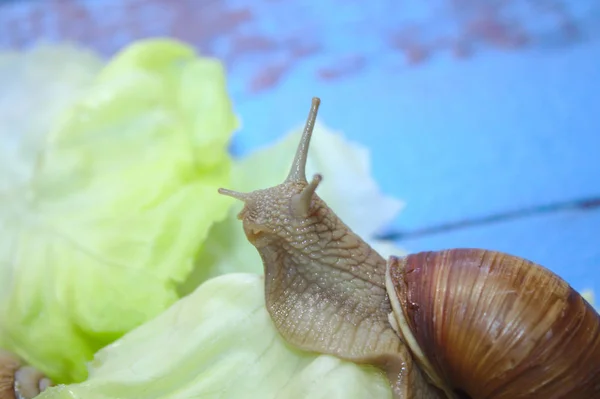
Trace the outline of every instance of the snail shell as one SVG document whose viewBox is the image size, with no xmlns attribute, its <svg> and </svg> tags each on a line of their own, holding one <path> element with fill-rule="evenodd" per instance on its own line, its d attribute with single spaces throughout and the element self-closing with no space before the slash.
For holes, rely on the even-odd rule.
<svg viewBox="0 0 600 399">
<path fill-rule="evenodd" d="M 497 252 L 475 249 L 452 249 L 438 252 L 426 252 L 390 259 L 386 284 L 400 333 L 404 338 L 421 367 L 439 387 L 473 398 L 600 398 L 600 319 L 594 309 L 562 279 L 545 268 L 521 258 Z"/>
<path fill-rule="evenodd" d="M 31 399 L 38 395 L 47 388 L 53 383 L 38 370 L 30 366 L 25 365 L 17 356 L 7 351 L 0 349 L 0 399 Z"/>
</svg>

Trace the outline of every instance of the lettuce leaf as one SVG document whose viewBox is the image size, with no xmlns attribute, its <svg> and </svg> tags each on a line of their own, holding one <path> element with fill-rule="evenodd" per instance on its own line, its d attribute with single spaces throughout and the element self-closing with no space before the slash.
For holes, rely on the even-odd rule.
<svg viewBox="0 0 600 399">
<path fill-rule="evenodd" d="M 37 159 L 44 145 L 49 126 L 55 124 L 59 114 L 72 104 L 90 84 L 102 66 L 102 61 L 94 54 L 66 45 L 57 45 L 52 47 L 44 46 L 38 47 L 29 52 L 8 51 L 0 52 L 0 141 L 0 204 L 4 207 L 9 203 L 25 196 L 36 167 Z M 0 257 L 0 301 L 5 298 L 11 283 L 11 268 L 6 266 L 7 259 Z M 7 248 L 13 245 L 14 234 L 2 235 L 0 241 L 0 254 L 6 254 Z M 0 218 L 0 234 L 9 229 L 5 226 L 8 209 L 0 209 L 4 217 Z"/>
<path fill-rule="evenodd" d="M 230 399 L 255 397 L 263 399 L 276 398 L 296 399 L 303 398 L 391 398 L 391 392 L 386 377 L 379 370 L 343 361 L 331 356 L 301 352 L 288 346 L 275 329 L 264 305 L 264 291 L 262 277 L 254 274 L 232 273 L 209 280 L 188 296 L 180 300 L 165 312 L 98 352 L 90 366 L 89 379 L 82 383 L 53 387 L 41 394 L 37 399 L 156 399 L 225 398 Z"/>
<path fill-rule="evenodd" d="M 591 289 L 583 289 L 581 293 L 582 297 L 595 308 L 597 309 L 597 305 L 595 303 L 595 298 L 594 291 Z"/>
<path fill-rule="evenodd" d="M 225 219 L 233 201 L 217 194 L 218 187 L 230 184 L 231 160 L 226 148 L 237 124 L 227 92 L 223 67 L 218 61 L 197 56 L 192 48 L 171 40 L 150 40 L 132 44 L 103 67 L 100 59 L 72 48 L 56 48 L 22 56 L 11 54 L 0 57 L 1 77 L 13 89 L 3 94 L 2 103 L 14 103 L 12 109 L 23 122 L 6 125 L 7 137 L 0 138 L 0 148 L 13 159 L 0 166 L 0 301 L 0 346 L 11 350 L 58 382 L 83 381 L 87 375 L 85 365 L 96 351 L 165 310 L 179 298 L 176 287 L 191 273 L 194 260 L 213 223 Z M 14 79 L 22 69 L 37 78 L 33 84 L 30 76 Z"/>
<path fill-rule="evenodd" d="M 347 225 L 385 257 L 392 254 L 401 255 L 405 253 L 391 242 L 377 240 L 374 238 L 379 229 L 392 220 L 403 207 L 403 203 L 396 199 L 382 194 L 373 177 L 370 167 L 370 155 L 367 148 L 347 140 L 341 132 L 333 131 L 324 124 L 316 123 L 307 162 L 307 174 L 309 178 L 314 173 L 321 173 L 324 178 L 318 189 L 318 193 Z M 243 204 L 237 203 L 230 211 L 227 219 L 214 225 L 198 259 L 193 273 L 180 289 L 184 293 L 189 293 L 206 279 L 230 272 L 249 272 L 263 274 L 262 262 L 256 250 L 246 239 L 241 223 L 236 216 Z M 232 180 L 229 188 L 239 191 L 250 191 L 275 185 L 281 183 L 287 175 L 303 129 L 297 128 L 285 135 L 282 139 L 235 162 L 232 171 Z M 365 203 L 372 204 L 367 208 L 363 207 Z"/>
</svg>

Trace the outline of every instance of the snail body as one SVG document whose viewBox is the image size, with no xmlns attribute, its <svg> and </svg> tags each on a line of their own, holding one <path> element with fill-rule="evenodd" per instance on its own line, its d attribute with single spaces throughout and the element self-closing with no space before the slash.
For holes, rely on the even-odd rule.
<svg viewBox="0 0 600 399">
<path fill-rule="evenodd" d="M 431 399 L 454 398 L 489 399 L 511 398 L 584 399 L 600 397 L 600 315 L 562 279 L 544 267 L 511 255 L 479 249 L 454 249 L 385 259 L 354 233 L 315 192 L 322 178 L 318 173 L 309 183 L 304 172 L 308 149 L 320 101 L 315 97 L 289 176 L 279 185 L 245 194 L 220 188 L 219 193 L 244 201 L 244 207 L 239 214 L 247 238 L 260 254 L 265 270 L 265 304 L 276 328 L 286 341 L 302 350 L 333 355 L 356 363 L 375 365 L 387 374 L 395 399 Z"/>
</svg>

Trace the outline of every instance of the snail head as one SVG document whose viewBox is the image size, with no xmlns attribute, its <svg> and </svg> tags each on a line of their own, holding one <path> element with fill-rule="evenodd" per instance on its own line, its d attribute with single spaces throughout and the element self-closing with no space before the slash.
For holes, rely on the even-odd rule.
<svg viewBox="0 0 600 399">
<path fill-rule="evenodd" d="M 305 171 L 309 146 L 317 115 L 320 102 L 319 98 L 313 98 L 311 107 L 301 139 L 288 175 L 284 182 L 276 186 L 247 193 L 220 188 L 218 193 L 238 199 L 244 202 L 244 207 L 238 215 L 238 219 L 242 220 L 245 233 L 249 241 L 258 248 L 264 248 L 281 241 L 289 241 L 299 237 L 302 238 L 301 230 L 310 224 L 310 219 L 317 213 L 319 200 L 315 192 L 322 179 L 322 175 L 316 174 L 308 183 Z"/>
</svg>

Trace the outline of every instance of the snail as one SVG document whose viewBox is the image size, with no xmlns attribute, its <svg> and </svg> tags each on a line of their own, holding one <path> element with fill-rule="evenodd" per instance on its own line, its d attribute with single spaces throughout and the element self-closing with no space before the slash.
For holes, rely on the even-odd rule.
<svg viewBox="0 0 600 399">
<path fill-rule="evenodd" d="M 581 399 L 600 398 L 600 316 L 588 302 L 562 279 L 548 269 L 522 258 L 490 250 L 463 248 L 388 257 L 387 261 L 345 225 L 316 193 L 323 176 L 316 174 L 308 182 L 305 172 L 308 149 L 320 102 L 314 97 L 306 125 L 289 173 L 284 182 L 276 186 L 247 193 L 221 188 L 218 193 L 243 201 L 244 206 L 238 215 L 248 240 L 259 252 L 264 266 L 265 304 L 273 323 L 281 336 L 291 345 L 301 350 L 332 355 L 345 360 L 378 367 L 387 375 L 394 399 L 468 398 L 473 399 L 529 398 L 548 399 Z"/>
<path fill-rule="evenodd" d="M 39 371 L 33 367 L 24 364 L 21 359 L 6 350 L 0 349 L 0 399 L 32 399 L 38 395 L 47 388 L 53 383 Z"/>
</svg>

